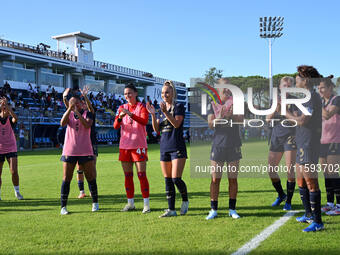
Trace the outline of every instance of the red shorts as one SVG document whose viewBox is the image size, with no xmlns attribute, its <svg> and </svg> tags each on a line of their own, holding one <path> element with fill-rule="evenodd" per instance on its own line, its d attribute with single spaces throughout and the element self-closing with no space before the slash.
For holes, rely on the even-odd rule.
<svg viewBox="0 0 340 255">
<path fill-rule="evenodd" d="M 119 161 L 130 162 L 136 162 L 147 161 L 148 159 L 147 152 L 147 148 L 139 148 L 137 149 L 119 149 Z"/>
</svg>

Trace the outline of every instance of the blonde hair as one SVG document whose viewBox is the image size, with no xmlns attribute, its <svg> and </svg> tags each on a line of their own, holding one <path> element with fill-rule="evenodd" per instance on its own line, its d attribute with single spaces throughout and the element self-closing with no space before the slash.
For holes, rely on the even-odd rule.
<svg viewBox="0 0 340 255">
<path fill-rule="evenodd" d="M 294 78 L 290 76 L 285 76 L 281 78 L 280 83 L 281 84 L 283 82 L 289 82 L 293 87 L 294 85 Z"/>
<path fill-rule="evenodd" d="M 172 105 L 174 105 L 177 97 L 177 92 L 175 87 L 173 83 L 174 82 L 170 80 L 166 80 L 163 85 L 164 86 L 166 86 L 171 87 L 173 92 Z"/>
</svg>

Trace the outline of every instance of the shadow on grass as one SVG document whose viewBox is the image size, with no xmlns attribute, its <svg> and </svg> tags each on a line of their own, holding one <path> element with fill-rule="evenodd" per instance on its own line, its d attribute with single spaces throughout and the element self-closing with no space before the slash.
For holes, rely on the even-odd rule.
<svg viewBox="0 0 340 255">
<path fill-rule="evenodd" d="M 19 201 L 17 200 L 12 200 L 8 201 L 4 200 L 0 202 L 1 211 L 37 211 L 50 210 L 43 207 L 50 207 L 54 209 L 60 206 L 60 201 L 58 197 L 55 198 L 39 199 L 33 199 L 31 198 Z M 242 199 L 240 203 L 236 208 L 241 211 L 242 216 L 273 217 L 282 216 L 285 212 L 281 210 L 283 206 L 273 207 L 269 205 L 255 206 L 246 206 L 242 205 Z M 209 200 L 210 192 L 194 192 L 189 194 L 189 200 L 193 199 L 205 198 L 207 201 L 206 206 L 200 207 L 189 206 L 189 210 L 192 214 L 189 213 L 188 216 L 206 215 L 210 208 Z M 126 202 L 125 194 L 115 194 L 111 195 L 99 195 L 99 205 L 109 205 L 122 207 Z M 166 203 L 166 198 L 164 193 L 155 193 L 154 194 L 150 194 L 151 206 L 152 211 L 156 211 L 163 212 L 165 208 L 153 207 L 151 202 L 162 202 Z M 82 199 L 73 198 L 69 198 L 68 203 L 70 205 L 91 205 L 92 201 L 90 196 Z M 219 207 L 219 215 L 226 216 L 229 209 L 228 207 Z M 142 207 L 143 199 L 141 195 L 137 195 L 135 198 L 136 205 Z M 104 208 L 100 210 L 103 212 L 120 212 L 120 209 L 115 208 Z M 294 210 L 301 210 L 303 209 L 301 205 L 293 205 Z M 180 206 L 181 199 L 179 194 L 177 194 L 177 207 Z M 221 196 L 227 197 L 227 192 L 221 192 Z"/>
<path fill-rule="evenodd" d="M 99 255 L 114 255 L 118 254 L 123 255 L 142 255 L 146 254 L 153 255 L 176 255 L 174 254 L 189 255 L 193 254 L 200 255 L 212 255 L 229 254 L 233 253 L 222 250 L 209 249 L 204 250 L 200 249 L 193 249 L 192 251 L 176 250 L 171 250 L 167 251 L 163 249 L 161 250 L 146 250 L 142 252 L 138 251 L 128 252 L 117 252 L 113 251 L 109 252 L 94 252 L 94 254 Z M 272 254 L 281 255 L 291 254 L 298 255 L 324 254 L 322 253 L 326 250 L 321 249 L 323 248 L 317 249 L 311 249 L 306 247 L 302 247 L 298 249 L 289 249 L 289 251 L 285 250 L 273 249 L 266 251 L 262 251 L 257 252 L 256 250 L 252 251 L 251 254 L 272 255 Z M 339 250 L 337 249 L 327 249 L 327 255 L 339 255 Z M 79 250 L 78 249 L 77 254 L 89 254 L 88 252 Z M 60 250 L 61 254 L 67 255 L 68 254 L 73 254 L 75 253 L 70 253 Z M 46 253 L 39 252 L 33 254 L 39 255 L 43 255 Z"/>
<path fill-rule="evenodd" d="M 59 157 L 62 153 L 62 149 L 60 148 L 52 148 L 50 149 L 38 149 L 31 151 L 18 152 L 19 159 L 19 161 L 21 156 L 30 156 L 49 155 L 59 155 Z M 100 154 L 110 154 L 117 153 L 119 152 L 119 148 L 117 144 L 113 145 L 99 145 L 98 148 L 99 153 L 99 157 L 100 159 Z M 159 144 L 148 144 L 148 152 L 155 152 L 153 151 L 159 152 Z"/>
</svg>

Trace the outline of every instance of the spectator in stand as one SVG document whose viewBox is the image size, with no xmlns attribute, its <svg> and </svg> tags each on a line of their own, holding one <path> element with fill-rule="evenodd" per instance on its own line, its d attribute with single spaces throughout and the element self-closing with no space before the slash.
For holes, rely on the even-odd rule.
<svg viewBox="0 0 340 255">
<path fill-rule="evenodd" d="M 19 139 L 20 151 L 23 151 L 25 143 L 25 129 L 23 124 L 20 125 L 19 135 Z"/>
<path fill-rule="evenodd" d="M 30 98 L 33 93 L 34 92 L 31 84 L 29 83 L 27 87 L 28 95 Z"/>
</svg>

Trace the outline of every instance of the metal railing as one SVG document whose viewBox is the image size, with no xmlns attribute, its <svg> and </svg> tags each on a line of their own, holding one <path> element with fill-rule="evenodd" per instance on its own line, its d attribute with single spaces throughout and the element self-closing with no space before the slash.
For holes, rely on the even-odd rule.
<svg viewBox="0 0 340 255">
<path fill-rule="evenodd" d="M 36 46 L 33 46 L 17 42 L 1 39 L 0 40 L 0 47 L 4 47 L 16 49 L 26 51 L 32 53 L 40 54 L 45 56 L 77 62 L 77 56 L 63 52 L 54 51 L 48 49 L 49 46 L 42 43 Z M 149 79 L 157 83 L 162 84 L 167 80 L 159 77 L 154 77 L 151 73 L 130 68 L 108 63 L 103 62 L 94 60 L 93 65 L 98 68 L 116 72 L 131 75 L 137 77 Z M 185 84 L 180 82 L 174 81 L 174 85 L 179 86 L 185 87 Z"/>
<path fill-rule="evenodd" d="M 16 49 L 26 51 L 32 53 L 40 54 L 43 55 L 56 58 L 77 62 L 77 57 L 71 54 L 70 54 L 63 52 L 59 52 L 47 49 L 48 48 L 41 45 L 33 46 L 21 43 L 11 41 L 2 39 L 0 39 L 0 47 L 4 47 Z"/>
<path fill-rule="evenodd" d="M 148 78 L 152 80 L 155 80 L 155 76 L 154 78 L 150 73 L 134 69 L 121 66 L 113 64 L 111 64 L 95 60 L 94 62 L 94 66 L 100 68 L 107 70 L 116 72 L 123 73 L 130 75 L 144 78 Z"/>
</svg>

